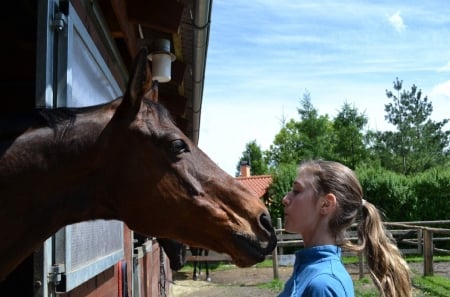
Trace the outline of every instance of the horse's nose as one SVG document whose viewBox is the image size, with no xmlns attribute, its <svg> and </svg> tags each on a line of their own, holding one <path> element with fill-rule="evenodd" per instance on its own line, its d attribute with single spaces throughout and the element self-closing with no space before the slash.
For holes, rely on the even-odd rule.
<svg viewBox="0 0 450 297">
<path fill-rule="evenodd" d="M 266 248 L 268 252 L 270 252 L 275 248 L 277 241 L 275 231 L 272 226 L 271 219 L 269 213 L 265 212 L 264 212 L 260 215 L 259 219 L 259 223 L 262 230 L 264 230 L 269 238 L 268 244 Z"/>
</svg>

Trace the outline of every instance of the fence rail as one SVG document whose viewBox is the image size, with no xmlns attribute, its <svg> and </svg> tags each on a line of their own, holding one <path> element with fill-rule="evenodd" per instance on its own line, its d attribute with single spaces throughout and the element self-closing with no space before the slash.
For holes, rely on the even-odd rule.
<svg viewBox="0 0 450 297">
<path fill-rule="evenodd" d="M 385 227 L 401 247 L 400 250 L 403 255 L 423 255 L 424 263 L 423 275 L 433 275 L 434 271 L 433 266 L 433 258 L 434 254 L 450 254 L 450 250 L 435 247 L 435 242 L 450 242 L 450 236 L 450 229 L 431 227 L 437 225 L 450 225 L 450 220 L 441 220 L 439 221 L 423 221 L 401 222 L 386 222 Z M 278 270 L 279 264 L 279 258 L 284 256 L 284 249 L 288 247 L 297 247 L 299 248 L 303 246 L 303 239 L 297 234 L 287 233 L 281 226 L 281 219 L 279 219 L 277 225 L 276 232 L 278 243 L 271 256 L 266 257 L 273 259 L 273 272 L 274 278 L 279 278 Z M 231 257 L 226 254 L 210 251 L 209 256 L 187 256 L 187 262 L 199 261 L 220 262 L 232 262 Z M 357 255 L 359 259 L 359 272 L 361 279 L 364 275 L 364 259 L 361 253 L 349 252 L 344 252 L 343 256 L 353 255 Z M 357 234 L 354 226 L 347 234 L 347 238 L 355 242 L 357 241 Z"/>
<path fill-rule="evenodd" d="M 442 228 L 430 227 L 430 225 L 450 225 L 450 220 L 441 220 L 439 221 L 425 221 L 403 222 L 386 222 L 385 226 L 387 230 L 395 239 L 403 255 L 413 254 L 418 255 L 423 255 L 424 263 L 423 275 L 433 275 L 433 256 L 435 253 L 446 254 L 450 254 L 450 250 L 435 247 L 435 242 L 450 242 L 450 237 L 441 235 L 450 235 L 450 229 Z M 278 278 L 278 267 L 279 255 L 284 255 L 284 248 L 294 246 L 299 247 L 303 247 L 303 239 L 297 234 L 286 233 L 281 226 L 281 220 L 279 218 L 276 231 L 278 242 L 277 247 L 272 254 L 274 278 Z M 344 252 L 343 255 L 356 255 L 359 257 L 360 277 L 364 276 L 364 259 L 360 253 L 350 252 Z M 357 241 L 357 233 L 354 226 L 347 234 L 347 238 L 355 242 Z M 436 238 L 434 235 L 440 235 Z"/>
<path fill-rule="evenodd" d="M 211 262 L 232 262 L 232 260 L 230 256 L 226 254 L 220 253 L 216 253 L 212 251 L 209 252 L 211 253 L 207 256 L 195 256 L 191 255 L 186 257 L 186 261 L 189 262 L 197 262 L 195 261 L 204 262 L 204 261 Z"/>
</svg>

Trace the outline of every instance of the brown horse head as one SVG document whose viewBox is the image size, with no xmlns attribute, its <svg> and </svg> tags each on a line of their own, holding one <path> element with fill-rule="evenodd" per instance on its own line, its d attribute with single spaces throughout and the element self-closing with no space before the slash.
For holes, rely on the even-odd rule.
<svg viewBox="0 0 450 297">
<path fill-rule="evenodd" d="M 0 279 L 49 236 L 65 225 L 93 219 L 121 219 L 132 229 L 146 235 L 174 239 L 189 245 L 202 247 L 229 254 L 237 266 L 249 266 L 263 260 L 276 246 L 276 239 L 268 212 L 261 200 L 223 171 L 188 138 L 175 125 L 164 107 L 146 98 L 151 85 L 151 76 L 147 62 L 147 52 L 144 48 L 137 57 L 127 90 L 124 97 L 103 105 L 85 108 L 46 110 L 37 112 L 26 129 L 21 126 L 13 137 L 10 129 L 7 135 L 0 136 L 0 223 L 9 227 L 0 232 L 4 241 L 0 247 Z"/>
<path fill-rule="evenodd" d="M 264 259 L 265 255 L 272 251 L 276 243 L 268 212 L 262 201 L 251 193 L 222 170 L 175 126 L 164 108 L 144 98 L 150 85 L 149 73 L 146 61 L 146 51 L 144 50 L 138 55 L 136 68 L 122 102 L 112 120 L 105 130 L 111 129 L 106 138 L 109 147 L 113 145 L 117 154 L 110 166 L 115 166 L 107 171 L 114 172 L 114 189 L 111 194 L 115 199 L 115 204 L 118 217 L 136 231 L 154 236 L 174 238 L 189 245 L 200 246 L 229 254 L 238 266 L 249 266 Z"/>
</svg>

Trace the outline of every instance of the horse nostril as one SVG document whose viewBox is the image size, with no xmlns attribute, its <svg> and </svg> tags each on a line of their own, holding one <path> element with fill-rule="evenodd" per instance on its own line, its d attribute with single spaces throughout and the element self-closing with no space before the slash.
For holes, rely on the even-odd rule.
<svg viewBox="0 0 450 297">
<path fill-rule="evenodd" d="M 269 213 L 265 212 L 260 215 L 259 220 L 260 227 L 265 231 L 268 237 L 267 245 L 264 248 L 265 252 L 268 253 L 272 252 L 272 250 L 276 247 L 277 243 L 277 239 L 274 228 L 272 226 L 271 219 Z"/>
<path fill-rule="evenodd" d="M 273 228 L 272 225 L 270 216 L 268 213 L 264 212 L 265 213 L 262 213 L 259 220 L 261 227 L 269 233 L 269 234 L 272 233 Z"/>
</svg>

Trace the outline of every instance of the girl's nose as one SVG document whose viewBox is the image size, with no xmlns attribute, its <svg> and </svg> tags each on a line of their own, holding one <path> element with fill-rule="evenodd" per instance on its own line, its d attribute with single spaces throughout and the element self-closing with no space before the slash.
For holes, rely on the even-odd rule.
<svg viewBox="0 0 450 297">
<path fill-rule="evenodd" d="M 285 206 L 289 204 L 289 200 L 288 202 L 289 198 L 288 200 L 288 195 L 285 195 L 282 200 L 282 204 Z"/>
</svg>

